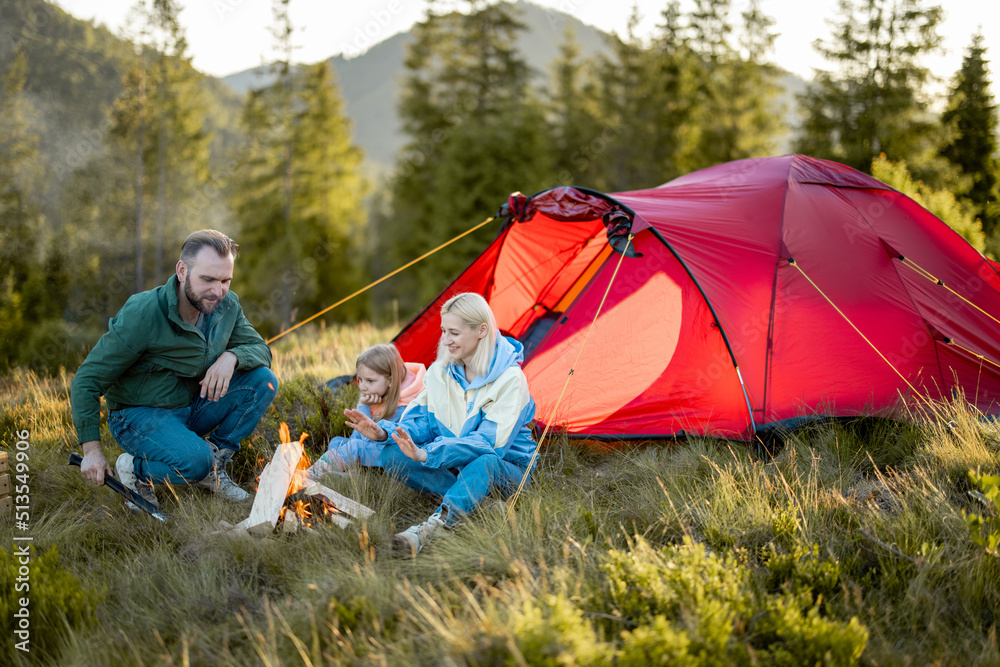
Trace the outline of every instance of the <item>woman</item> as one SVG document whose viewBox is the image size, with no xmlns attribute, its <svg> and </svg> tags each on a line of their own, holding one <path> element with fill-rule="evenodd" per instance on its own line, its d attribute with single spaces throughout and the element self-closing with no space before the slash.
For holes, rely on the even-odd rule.
<svg viewBox="0 0 1000 667">
<path fill-rule="evenodd" d="M 506 493 L 513 490 L 523 477 L 536 446 L 528 425 L 533 418 L 535 407 L 519 364 L 524 360 L 520 342 L 499 335 L 491 309 L 482 295 L 464 292 L 449 299 L 441 308 L 441 335 L 437 359 L 424 377 L 424 391 L 412 402 L 398 423 L 383 420 L 377 423 L 358 410 L 347 410 L 348 425 L 374 441 L 395 440 L 381 451 L 382 466 L 416 490 L 443 497 L 437 510 L 424 522 L 395 535 L 395 545 L 415 554 L 434 536 L 472 511 L 495 487 Z"/>
</svg>

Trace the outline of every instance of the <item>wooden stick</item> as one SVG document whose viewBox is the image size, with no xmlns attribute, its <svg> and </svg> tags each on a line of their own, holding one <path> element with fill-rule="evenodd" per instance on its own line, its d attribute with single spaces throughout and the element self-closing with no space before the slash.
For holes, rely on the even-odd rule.
<svg viewBox="0 0 1000 667">
<path fill-rule="evenodd" d="M 341 511 L 356 518 L 366 518 L 374 514 L 373 510 L 355 501 L 332 490 L 317 482 L 313 482 L 306 487 L 304 491 L 305 495 L 318 495 L 323 497 Z"/>
<path fill-rule="evenodd" d="M 279 444 L 271 461 L 265 467 L 260 476 L 257 491 L 249 517 L 238 525 L 252 533 L 265 532 L 268 524 L 273 531 L 277 524 L 299 461 L 303 453 L 303 447 L 297 442 Z"/>
</svg>

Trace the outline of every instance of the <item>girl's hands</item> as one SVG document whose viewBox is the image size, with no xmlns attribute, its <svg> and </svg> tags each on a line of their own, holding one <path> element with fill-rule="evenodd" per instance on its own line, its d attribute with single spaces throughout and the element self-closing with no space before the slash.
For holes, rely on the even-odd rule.
<svg viewBox="0 0 1000 667">
<path fill-rule="evenodd" d="M 416 446 L 411 437 L 407 434 L 405 430 L 398 428 L 393 435 L 394 440 L 398 445 L 403 453 L 409 458 L 418 462 L 423 462 L 427 460 L 427 451 Z"/>
<path fill-rule="evenodd" d="M 360 403 L 367 405 L 376 405 L 382 403 L 383 397 L 377 394 L 362 393 L 360 397 Z"/>
<path fill-rule="evenodd" d="M 387 439 L 388 435 L 378 424 L 369 417 L 360 411 L 355 409 L 345 409 L 344 414 L 349 420 L 345 423 L 369 439 L 375 441 L 383 441 Z"/>
</svg>

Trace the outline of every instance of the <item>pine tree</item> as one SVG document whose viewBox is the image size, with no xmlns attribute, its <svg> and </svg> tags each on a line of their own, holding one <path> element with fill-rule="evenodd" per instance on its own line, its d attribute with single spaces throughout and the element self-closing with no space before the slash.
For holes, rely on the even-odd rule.
<svg viewBox="0 0 1000 667">
<path fill-rule="evenodd" d="M 293 135 L 295 177 L 292 190 L 293 222 L 299 235 L 304 237 L 307 252 L 300 268 L 304 276 L 309 277 L 308 286 L 296 295 L 295 305 L 311 314 L 357 288 L 364 274 L 366 215 L 363 202 L 370 186 L 361 173 L 362 151 L 352 144 L 350 123 L 328 62 L 322 62 L 305 70 L 298 100 L 301 108 L 297 115 Z M 339 317 L 361 313 L 361 300 L 340 307 Z"/>
<path fill-rule="evenodd" d="M 764 14 L 760 6 L 760 0 L 751 0 L 747 9 L 741 14 L 742 24 L 738 55 L 732 71 L 733 78 L 730 87 L 734 110 L 732 117 L 740 132 L 733 159 L 770 155 L 774 152 L 776 138 L 781 128 L 784 109 L 777 105 L 776 99 L 782 90 L 776 81 L 780 70 L 769 60 L 777 34 L 772 31 L 774 19 Z"/>
<path fill-rule="evenodd" d="M 69 269 L 70 279 L 67 318 L 73 322 L 104 327 L 107 322 L 135 290 L 136 268 L 134 245 L 135 205 L 135 180 L 134 149 L 117 140 L 109 140 L 102 150 L 69 174 L 57 210 L 60 217 L 60 235 L 67 254 L 75 259 Z"/>
<path fill-rule="evenodd" d="M 362 280 L 366 215 L 363 202 L 368 186 L 361 173 L 362 152 L 351 143 L 350 125 L 329 62 L 295 69 L 290 62 L 292 30 L 287 11 L 287 0 L 275 3 L 276 34 L 280 57 L 275 69 L 278 76 L 273 85 L 249 93 L 243 113 L 243 127 L 251 138 L 240 160 L 240 178 L 234 188 L 233 206 L 241 227 L 238 236 L 241 246 L 239 291 L 250 320 L 275 334 L 352 291 Z M 360 301 L 343 306 L 337 314 L 341 319 L 364 312 Z"/>
<path fill-rule="evenodd" d="M 610 127 L 620 128 L 621 136 L 609 152 L 609 179 L 613 190 L 653 186 L 688 172 L 722 162 L 771 153 L 780 124 L 774 101 L 777 95 L 776 68 L 766 60 L 773 43 L 772 20 L 764 15 L 755 1 L 742 15 L 743 23 L 737 47 L 733 43 L 734 28 L 730 21 L 731 0 L 699 0 L 689 14 L 682 14 L 679 2 L 671 2 L 663 12 L 663 22 L 651 43 L 647 44 L 633 34 L 639 18 L 634 12 L 625 37 L 611 40 L 612 57 L 601 60 L 600 71 L 602 110 Z"/>
<path fill-rule="evenodd" d="M 1000 229 L 1000 161 L 997 157 L 998 145 L 996 133 L 1000 127 L 997 108 L 990 90 L 991 85 L 982 34 L 973 37 L 960 70 L 956 73 L 946 109 L 942 116 L 942 123 L 950 130 L 952 138 L 942 149 L 941 154 L 971 178 L 971 186 L 964 195 L 975 207 L 980 216 L 984 232 L 992 236 Z"/>
<path fill-rule="evenodd" d="M 30 104 L 23 93 L 27 69 L 27 56 L 21 51 L 16 55 L 4 77 L 0 103 L 0 168 L 0 282 L 0 354 L 7 364 L 13 359 L 22 337 L 34 318 L 32 313 L 26 312 L 32 305 L 23 297 L 26 287 L 36 273 L 40 270 L 37 239 L 40 231 L 41 216 L 35 193 L 42 171 L 38 158 L 38 137 L 32 126 Z"/>
<path fill-rule="evenodd" d="M 152 69 L 153 85 L 149 95 L 149 103 L 155 111 L 150 117 L 150 137 L 156 137 L 156 219 L 152 278 L 154 284 L 162 283 L 172 271 L 172 262 L 165 259 L 165 245 L 168 240 L 172 249 L 192 230 L 209 225 L 205 215 L 190 215 L 193 207 L 191 202 L 199 185 L 208 180 L 208 160 L 211 137 L 204 129 L 206 109 L 200 86 L 204 77 L 192 67 L 187 51 L 187 42 L 178 19 L 180 8 L 175 0 L 153 0 L 146 19 L 150 24 L 156 55 L 156 64 Z"/>
<path fill-rule="evenodd" d="M 415 40 L 406 59 L 407 77 L 399 109 L 405 131 L 411 137 L 397 166 L 392 185 L 393 205 L 392 225 L 382 233 L 394 244 L 390 252 L 398 265 L 461 233 L 494 212 L 512 190 L 533 190 L 549 183 L 552 174 L 543 108 L 530 88 L 530 69 L 515 48 L 516 36 L 526 27 L 516 19 L 515 7 L 506 2 L 490 3 L 468 0 L 466 13 L 435 14 L 431 4 L 426 18 L 414 28 Z M 411 286 L 415 281 L 420 291 L 400 290 L 404 312 L 427 300 L 445 287 L 495 233 L 495 227 L 466 237 L 412 269 Z"/>
<path fill-rule="evenodd" d="M 27 58 L 24 52 L 19 51 L 4 77 L 0 102 L 0 163 L 0 233 L 0 278 L 9 279 L 13 290 L 18 293 L 27 281 L 37 259 L 37 239 L 40 229 L 40 212 L 35 194 L 43 173 L 38 154 L 38 138 L 31 119 L 33 115 L 28 98 L 23 94 L 27 70 Z"/>
<path fill-rule="evenodd" d="M 308 252 L 306 244 L 300 241 L 292 221 L 295 70 L 291 61 L 294 29 L 289 14 L 289 0 L 273 0 L 272 7 L 274 22 L 272 28 L 277 56 L 270 69 L 276 77 L 272 85 L 248 93 L 242 118 L 244 129 L 252 139 L 240 159 L 242 176 L 234 191 L 234 207 L 240 226 L 239 238 L 245 251 L 240 260 L 244 280 L 240 289 L 248 300 L 245 308 L 254 323 L 272 331 L 288 328 L 297 314 L 294 303 L 296 293 L 303 285 L 295 264 Z"/>
<path fill-rule="evenodd" d="M 123 77 L 123 93 L 114 101 L 112 134 L 131 152 L 134 166 L 134 230 L 133 235 L 135 270 L 135 293 L 145 290 L 145 281 L 146 187 L 147 174 L 148 127 L 151 114 L 148 96 L 149 65 L 147 60 L 148 24 L 142 23 L 135 45 L 135 52 Z M 139 0 L 131 11 L 129 21 L 145 14 L 145 0 Z"/>
<path fill-rule="evenodd" d="M 776 36 L 771 30 L 774 20 L 762 13 L 758 0 L 753 0 L 741 15 L 742 25 L 735 46 L 732 35 L 735 31 L 730 20 L 731 0 L 697 0 L 695 8 L 690 15 L 691 47 L 697 57 L 697 70 L 700 83 L 697 96 L 698 136 L 697 163 L 691 166 L 698 168 L 729 161 L 771 154 L 780 123 L 774 101 L 779 91 L 776 82 L 777 68 L 766 59 Z"/>
<path fill-rule="evenodd" d="M 838 65 L 837 71 L 818 71 L 808 90 L 799 100 L 804 119 L 796 151 L 836 160 L 863 171 L 870 169 L 873 158 L 884 152 L 891 160 L 908 159 L 921 152 L 924 136 L 932 126 L 932 120 L 924 111 L 923 85 L 929 80 L 929 71 L 919 62 L 922 56 L 937 49 L 941 40 L 936 31 L 942 15 L 940 6 L 924 7 L 920 0 L 840 0 L 840 17 L 831 42 L 816 41 L 814 46 L 828 60 Z"/>
<path fill-rule="evenodd" d="M 123 77 L 123 88 L 113 107 L 111 136 L 131 153 L 134 172 L 134 224 L 136 291 L 162 283 L 171 272 L 173 261 L 165 259 L 165 245 L 176 249 L 185 236 L 196 228 L 210 226 L 210 213 L 198 200 L 200 187 L 208 180 L 209 136 L 204 130 L 205 104 L 200 86 L 204 77 L 191 66 L 185 37 L 178 21 L 179 6 L 172 0 L 138 0 L 132 16 L 140 24 L 135 35 L 136 51 Z M 152 272 L 146 269 L 151 258 Z"/>
<path fill-rule="evenodd" d="M 605 162 L 609 190 L 623 190 L 655 186 L 678 174 L 678 147 L 675 140 L 684 124 L 684 116 L 690 110 L 691 88 L 685 96 L 676 90 L 686 84 L 682 72 L 689 71 L 691 62 L 683 45 L 674 50 L 669 42 L 677 37 L 668 29 L 659 48 L 649 48 L 634 34 L 640 16 L 633 10 L 625 36 L 611 36 L 611 56 L 602 58 L 599 65 L 601 107 L 613 136 L 605 155 L 593 150 L 594 159 Z"/>
<path fill-rule="evenodd" d="M 606 151 L 611 144 L 619 140 L 621 128 L 610 124 L 606 119 L 602 120 L 601 106 L 596 94 L 597 83 L 584 76 L 588 66 L 580 60 L 580 50 L 572 25 L 567 25 L 560 48 L 560 55 L 553 67 L 553 84 L 546 104 L 549 116 L 551 153 L 555 172 L 553 185 L 579 185 L 601 190 L 609 189 Z"/>
<path fill-rule="evenodd" d="M 654 94 L 660 98 L 661 112 L 657 121 L 657 140 L 660 145 L 659 153 L 654 159 L 662 168 L 657 180 L 664 182 L 704 166 L 699 150 L 700 125 L 704 118 L 698 93 L 701 73 L 697 55 L 692 48 L 687 29 L 684 25 L 679 2 L 673 0 L 662 12 L 663 21 L 652 46 L 655 54 L 651 79 Z"/>
<path fill-rule="evenodd" d="M 238 158 L 237 177 L 233 183 L 231 207 L 239 226 L 236 236 L 242 250 L 239 262 L 240 276 L 238 290 L 248 317 L 256 326 L 267 326 L 273 332 L 291 317 L 290 291 L 282 270 L 300 251 L 291 245 L 292 235 L 285 219 L 284 154 L 285 139 L 279 129 L 273 103 L 273 89 L 269 87 L 259 90 L 251 90 L 247 96 L 241 118 L 241 126 L 250 138 Z"/>
</svg>

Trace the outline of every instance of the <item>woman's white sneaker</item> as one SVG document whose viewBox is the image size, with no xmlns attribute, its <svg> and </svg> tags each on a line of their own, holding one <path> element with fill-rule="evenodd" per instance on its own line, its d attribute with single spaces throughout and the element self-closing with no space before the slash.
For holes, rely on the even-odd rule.
<svg viewBox="0 0 1000 667">
<path fill-rule="evenodd" d="M 394 548 L 406 552 L 414 556 L 434 537 L 445 531 L 447 527 L 440 513 L 436 512 L 421 524 L 412 526 L 394 536 Z"/>
</svg>

